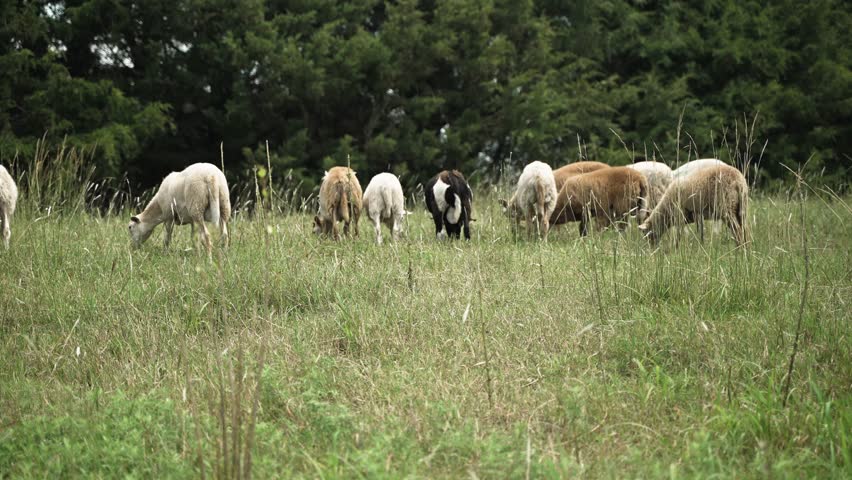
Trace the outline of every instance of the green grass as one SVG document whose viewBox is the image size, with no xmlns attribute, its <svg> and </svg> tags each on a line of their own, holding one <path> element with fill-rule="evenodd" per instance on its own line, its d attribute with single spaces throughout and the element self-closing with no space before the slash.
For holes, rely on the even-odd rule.
<svg viewBox="0 0 852 480">
<path fill-rule="evenodd" d="M 752 201 L 754 246 L 745 253 L 738 251 L 724 229 L 701 247 L 691 229 L 676 249 L 670 232 L 654 253 L 632 228 L 623 238 L 612 231 L 579 241 L 576 224 L 556 228 L 547 244 L 514 239 L 494 200 L 477 196 L 472 242 L 435 242 L 431 222 L 419 205 L 410 219 L 405 242 L 374 246 L 368 222 L 361 221 L 361 239 L 336 243 L 314 238 L 308 214 L 233 220 L 231 250 L 215 253 L 213 262 L 191 250 L 188 227 L 177 228 L 171 251 L 162 251 L 162 228 L 138 251 L 130 250 L 125 216 L 98 217 L 60 206 L 48 212 L 24 206 L 14 220 L 12 250 L 0 253 L 0 477 L 107 477 L 166 478 L 227 476 L 221 440 L 250 453 L 254 477 L 386 478 L 407 477 L 551 478 L 584 477 L 851 478 L 852 474 L 852 357 L 849 313 L 852 309 L 852 212 L 844 201 L 812 198 L 806 204 L 811 278 L 789 403 L 782 407 L 782 389 L 794 337 L 804 270 L 797 204 L 779 196 Z M 250 414 L 255 397 L 259 401 L 255 422 Z"/>
</svg>

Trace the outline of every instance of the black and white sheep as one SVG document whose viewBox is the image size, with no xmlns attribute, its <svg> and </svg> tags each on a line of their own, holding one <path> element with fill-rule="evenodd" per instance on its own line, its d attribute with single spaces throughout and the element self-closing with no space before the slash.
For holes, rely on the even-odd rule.
<svg viewBox="0 0 852 480">
<path fill-rule="evenodd" d="M 472 192 L 462 173 L 456 170 L 444 170 L 428 181 L 425 186 L 425 196 L 426 206 L 432 215 L 436 230 L 436 237 L 440 238 L 444 235 L 443 231 L 446 227 L 446 235 L 450 237 L 459 238 L 462 230 L 466 239 L 470 240 L 470 231 Z"/>
</svg>

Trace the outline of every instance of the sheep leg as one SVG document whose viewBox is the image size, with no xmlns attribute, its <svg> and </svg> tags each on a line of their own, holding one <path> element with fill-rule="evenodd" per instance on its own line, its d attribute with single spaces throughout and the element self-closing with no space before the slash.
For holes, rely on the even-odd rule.
<svg viewBox="0 0 852 480">
<path fill-rule="evenodd" d="M 199 225 L 199 235 L 200 239 L 208 254 L 208 257 L 212 259 L 212 247 L 209 236 L 209 232 L 203 220 L 198 221 Z"/>
<path fill-rule="evenodd" d="M 388 226 L 391 229 L 392 239 L 395 242 L 399 240 L 401 234 L 402 226 L 402 217 L 394 216 L 392 220 Z"/>
<path fill-rule="evenodd" d="M 599 214 L 595 218 L 595 223 L 596 231 L 599 232 L 604 231 L 610 223 L 608 216 Z"/>
<path fill-rule="evenodd" d="M 704 244 L 704 221 L 703 215 L 699 214 L 698 214 L 695 219 L 696 225 L 698 231 L 701 244 Z"/>
<path fill-rule="evenodd" d="M 376 217 L 372 220 L 374 220 L 374 225 L 376 236 L 376 243 L 380 245 L 382 244 L 382 236 L 381 223 L 380 218 Z"/>
<path fill-rule="evenodd" d="M 528 241 L 534 234 L 533 229 L 533 225 L 532 218 L 530 214 L 528 209 L 524 209 L 524 216 L 526 227 L 526 237 Z"/>
<path fill-rule="evenodd" d="M 331 225 L 329 229 L 328 225 L 327 220 L 324 220 L 325 227 L 323 229 L 326 234 L 330 231 L 333 239 L 336 241 L 339 240 L 340 236 L 338 222 L 337 207 L 333 207 L 331 210 Z"/>
<path fill-rule="evenodd" d="M 444 228 L 443 223 L 443 216 L 442 212 L 432 212 L 433 220 L 435 225 L 436 233 L 436 238 L 440 238 L 443 228 Z"/>
<path fill-rule="evenodd" d="M 589 235 L 588 234 L 588 219 L 587 217 L 584 213 L 581 217 L 579 224 L 579 234 L 581 237 Z"/>
<path fill-rule="evenodd" d="M 464 235 L 466 240 L 470 240 L 470 235 L 469 220 L 468 215 L 469 217 L 469 210 L 465 210 L 464 212 L 463 210 L 463 225 Z"/>
<path fill-rule="evenodd" d="M 164 223 L 164 249 L 168 249 L 171 241 L 173 230 L 174 222 L 170 220 L 165 222 Z"/>
<path fill-rule="evenodd" d="M 744 235 L 744 229 L 735 216 L 729 216 L 726 218 L 726 222 L 738 246 L 742 246 L 745 242 Z"/>
<path fill-rule="evenodd" d="M 11 234 L 10 220 L 8 215 L 4 209 L 0 209 L 0 223 L 2 223 L 2 235 L 3 239 L 4 247 L 7 251 L 9 249 L 9 245 Z"/>
<path fill-rule="evenodd" d="M 229 233 L 226 220 L 220 218 L 220 234 L 223 245 L 225 248 L 229 248 Z"/>
</svg>

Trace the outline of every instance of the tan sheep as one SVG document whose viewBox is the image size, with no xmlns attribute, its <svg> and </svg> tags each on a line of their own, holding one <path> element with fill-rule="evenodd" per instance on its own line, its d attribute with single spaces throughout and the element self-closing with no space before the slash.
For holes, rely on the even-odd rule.
<svg viewBox="0 0 852 480">
<path fill-rule="evenodd" d="M 157 193 L 142 212 L 131 218 L 128 228 L 133 244 L 138 247 L 148 239 L 157 225 L 164 222 L 165 226 L 164 248 L 169 246 L 174 225 L 191 224 L 194 233 L 195 227 L 199 226 L 199 235 L 210 256 L 211 244 L 205 220 L 219 227 L 223 243 L 227 246 L 229 239 L 227 224 L 231 213 L 228 184 L 224 175 L 215 165 L 207 163 L 196 163 L 179 172 L 173 172 L 164 178 Z"/>
<path fill-rule="evenodd" d="M 553 171 L 557 192 L 561 190 L 562 186 L 567 179 L 574 176 L 599 170 L 605 168 L 609 168 L 609 165 L 601 162 L 593 161 L 578 161 L 559 168 Z"/>
<path fill-rule="evenodd" d="M 15 181 L 4 167 L 0 164 L 0 231 L 2 234 L 4 248 L 8 250 L 11 236 L 11 220 L 16 208 L 18 193 Z"/>
<path fill-rule="evenodd" d="M 319 211 L 314 220 L 314 232 L 319 235 L 331 235 L 334 240 L 339 240 L 338 222 L 343 220 L 344 224 L 343 234 L 348 236 L 351 223 L 354 223 L 354 237 L 359 235 L 358 224 L 362 207 L 362 189 L 354 171 L 347 167 L 337 166 L 326 172 L 321 185 L 319 195 Z"/>
<path fill-rule="evenodd" d="M 528 234 L 532 234 L 537 230 L 539 236 L 546 240 L 549 228 L 549 220 L 556 206 L 557 192 L 553 172 L 550 166 L 540 161 L 534 161 L 525 167 L 518 181 L 517 187 L 510 201 L 500 200 L 505 212 L 513 218 L 517 227 L 521 217 L 525 218 Z M 536 220 L 536 230 L 533 230 L 533 216 Z"/>
<path fill-rule="evenodd" d="M 644 175 L 632 169 L 624 167 L 611 167 L 575 176 L 567 179 L 558 194 L 556 207 L 551 218 L 552 225 L 573 221 L 580 221 L 580 236 L 588 234 L 587 226 L 591 216 L 595 217 L 597 229 L 601 230 L 611 224 L 615 224 L 622 232 L 626 226 L 627 218 L 631 213 L 637 213 L 640 221 L 644 220 L 644 202 L 648 192 L 648 182 Z"/>
<path fill-rule="evenodd" d="M 703 239 L 703 219 L 716 219 L 724 221 L 728 226 L 737 244 L 742 247 L 748 240 L 747 224 L 748 186 L 743 174 L 735 168 L 727 165 L 715 165 L 696 171 L 685 177 L 674 180 L 660 201 L 645 221 L 639 227 L 654 246 L 662 236 L 669 228 L 695 222 Z"/>
</svg>

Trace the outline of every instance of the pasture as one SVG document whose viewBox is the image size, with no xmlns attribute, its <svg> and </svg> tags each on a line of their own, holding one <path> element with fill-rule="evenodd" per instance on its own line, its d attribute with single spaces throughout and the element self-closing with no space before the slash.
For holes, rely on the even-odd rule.
<svg viewBox="0 0 852 480">
<path fill-rule="evenodd" d="M 475 189 L 472 241 L 437 242 L 421 197 L 410 204 L 404 241 L 375 246 L 370 225 L 362 218 L 358 240 L 335 242 L 312 236 L 312 211 L 254 215 L 238 210 L 231 224 L 231 249 L 214 249 L 213 262 L 191 250 L 189 227 L 177 227 L 170 251 L 162 250 L 162 226 L 140 250 L 131 250 L 126 230 L 131 211 L 101 216 L 72 208 L 37 208 L 23 201 L 13 225 L 12 249 L 0 253 L 0 477 L 24 477 L 255 478 L 613 478 L 662 477 L 679 478 L 849 478 L 852 474 L 852 256 L 852 201 L 811 190 L 801 208 L 796 194 L 753 195 L 749 216 L 754 245 L 738 251 L 726 230 L 707 227 L 707 243 L 700 245 L 691 227 L 675 249 L 672 231 L 654 252 L 632 224 L 625 236 L 609 231 L 579 240 L 576 222 L 554 228 L 547 243 L 514 238 L 496 200 L 512 193 Z M 807 276 L 801 231 L 803 220 L 807 237 Z M 788 387 L 786 383 L 795 343 L 797 350 Z M 807 291 L 797 334 L 805 282 Z"/>
</svg>

